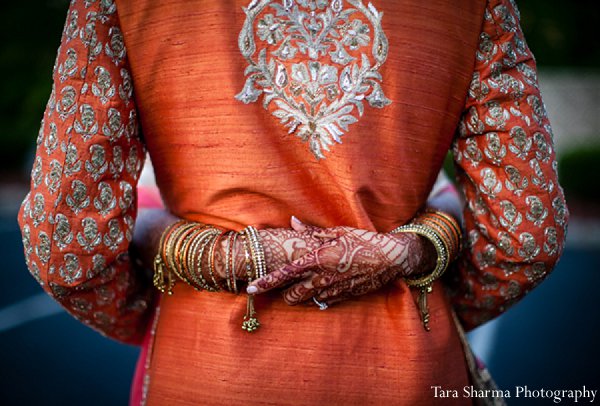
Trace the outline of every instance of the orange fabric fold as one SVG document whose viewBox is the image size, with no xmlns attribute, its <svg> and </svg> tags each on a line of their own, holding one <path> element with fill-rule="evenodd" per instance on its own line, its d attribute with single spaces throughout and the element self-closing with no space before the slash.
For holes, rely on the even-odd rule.
<svg viewBox="0 0 600 406">
<path fill-rule="evenodd" d="M 222 405 L 252 404 L 259 405 L 363 405 L 386 404 L 409 405 L 468 404 L 469 399 L 434 399 L 432 385 L 461 391 L 468 381 L 464 357 L 441 286 L 435 286 L 436 294 L 430 295 L 430 307 L 433 332 L 428 333 L 423 329 L 412 294 L 404 284 L 399 282 L 379 292 L 320 311 L 313 305 L 291 307 L 285 304 L 277 294 L 257 297 L 256 306 L 261 326 L 255 333 L 249 334 L 241 329 L 246 303 L 245 295 L 217 294 L 201 294 L 186 286 L 178 286 L 173 295 L 163 298 L 151 362 L 148 405 L 180 405 L 199 404 Z"/>
<path fill-rule="evenodd" d="M 381 23 L 390 45 L 387 60 L 379 69 L 386 96 L 393 102 L 381 110 L 366 106 L 363 114 L 320 161 L 308 149 L 308 143 L 293 135 L 273 117 L 275 104 L 264 110 L 260 102 L 244 104 L 234 98 L 244 88 L 246 62 L 238 47 L 238 35 L 244 23 L 248 1 L 146 1 L 117 1 L 121 26 L 128 51 L 140 120 L 165 204 L 174 213 L 185 218 L 238 230 L 249 224 L 259 227 L 287 227 L 291 215 L 318 226 L 346 225 L 385 232 L 408 221 L 424 203 L 453 138 L 468 90 L 485 2 L 469 0 L 454 2 L 380 1 L 373 4 L 384 14 Z M 220 404 L 433 404 L 432 384 L 460 388 L 468 383 L 464 359 L 441 286 L 431 296 L 433 333 L 424 332 L 414 300 L 404 285 L 398 284 L 377 294 L 344 303 L 320 313 L 314 306 L 289 307 L 275 294 L 258 298 L 257 305 L 262 326 L 253 336 L 240 329 L 247 302 L 244 296 L 198 293 L 181 285 L 162 305 L 149 374 L 148 399 L 149 405 Z M 267 46 L 269 52 L 276 52 L 277 46 Z"/>
</svg>

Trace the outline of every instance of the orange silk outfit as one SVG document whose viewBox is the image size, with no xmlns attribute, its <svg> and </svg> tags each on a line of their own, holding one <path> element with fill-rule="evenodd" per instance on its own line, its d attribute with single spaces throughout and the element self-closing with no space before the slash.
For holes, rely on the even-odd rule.
<svg viewBox="0 0 600 406">
<path fill-rule="evenodd" d="M 40 284 L 77 318 L 106 335 L 125 342 L 139 343 L 147 329 L 153 291 L 145 274 L 133 268 L 127 254 L 136 216 L 136 186 L 146 147 L 154 163 L 157 183 L 168 209 L 180 217 L 238 230 L 249 224 L 259 227 L 287 227 L 291 215 L 321 227 L 344 225 L 386 232 L 409 221 L 424 203 L 448 150 L 452 147 L 465 200 L 466 248 L 447 282 L 447 293 L 439 281 L 430 296 L 431 332 L 424 332 L 412 295 L 401 280 L 377 292 L 317 312 L 314 306 L 289 307 L 275 292 L 256 299 L 262 328 L 250 336 L 239 327 L 245 310 L 245 295 L 199 293 L 182 284 L 162 301 L 147 365 L 144 400 L 149 405 L 210 404 L 405 404 L 466 403 L 468 399 L 433 399 L 432 384 L 456 390 L 468 383 L 462 351 L 450 314 L 452 304 L 468 329 L 497 315 L 522 297 L 550 272 L 561 253 L 568 213 L 557 177 L 551 130 L 539 92 L 534 61 L 521 32 L 518 12 L 512 0 L 399 1 L 323 0 L 216 0 L 114 1 L 73 0 L 70 7 L 54 72 L 54 84 L 38 137 L 31 187 L 19 215 L 28 267 Z"/>
</svg>

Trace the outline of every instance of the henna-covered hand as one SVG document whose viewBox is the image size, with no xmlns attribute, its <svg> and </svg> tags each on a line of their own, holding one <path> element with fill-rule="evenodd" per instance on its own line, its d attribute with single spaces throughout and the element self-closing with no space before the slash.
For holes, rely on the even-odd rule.
<svg viewBox="0 0 600 406">
<path fill-rule="evenodd" d="M 426 242 L 416 235 L 412 234 L 391 235 L 347 227 L 336 227 L 329 229 L 319 229 L 292 223 L 296 229 L 311 230 L 313 236 L 320 238 L 323 243 L 316 249 L 251 284 L 249 292 L 260 293 L 285 286 L 295 282 L 293 286 L 284 291 L 284 298 L 288 304 L 294 305 L 314 297 L 332 302 L 374 291 L 396 278 L 424 271 L 433 264 L 431 252 Z"/>
<path fill-rule="evenodd" d="M 259 230 L 259 235 L 264 251 L 267 268 L 269 272 L 279 269 L 315 250 L 321 246 L 323 241 L 315 235 L 317 231 L 311 228 L 297 230 L 289 228 L 272 228 Z"/>
<path fill-rule="evenodd" d="M 324 242 L 313 234 L 317 232 L 313 229 L 271 228 L 259 230 L 259 236 L 264 249 L 266 262 L 268 270 L 278 269 L 316 249 Z M 161 235 L 168 226 L 180 219 L 164 209 L 139 209 L 133 242 L 131 246 L 132 255 L 144 268 L 152 270 L 154 258 L 159 249 L 159 243 Z M 241 240 L 239 237 L 233 250 L 234 256 L 235 272 L 238 279 L 246 279 L 246 274 L 244 248 Z M 229 249 L 227 240 L 222 238 L 220 247 L 215 252 L 215 271 L 218 278 L 225 279 L 225 265 L 226 253 Z"/>
<path fill-rule="evenodd" d="M 296 230 L 289 228 L 269 228 L 259 230 L 259 236 L 264 252 L 266 265 L 268 272 L 278 269 L 296 260 L 318 248 L 322 244 L 322 240 L 314 236 L 315 231 L 311 229 L 303 230 Z M 246 280 L 245 248 L 242 241 L 239 237 L 233 250 L 234 260 L 234 270 L 237 279 Z M 220 249 L 215 252 L 215 272 L 223 279 L 225 279 L 225 254 L 228 250 L 227 243 L 223 238 Z"/>
</svg>

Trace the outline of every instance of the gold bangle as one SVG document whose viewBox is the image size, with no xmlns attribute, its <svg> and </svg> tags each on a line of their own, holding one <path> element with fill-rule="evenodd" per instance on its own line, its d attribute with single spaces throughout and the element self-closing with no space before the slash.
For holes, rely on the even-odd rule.
<svg viewBox="0 0 600 406">
<path fill-rule="evenodd" d="M 215 291 L 221 291 L 221 288 L 217 280 L 215 275 L 214 258 L 215 251 L 218 244 L 224 232 L 219 231 L 213 238 L 209 249 L 208 258 L 208 271 L 214 286 Z"/>
<path fill-rule="evenodd" d="M 181 274 L 179 255 L 179 251 L 182 244 L 185 240 L 184 236 L 194 227 L 194 223 L 189 222 L 185 222 L 170 234 L 166 242 L 166 263 L 170 271 L 176 275 L 179 279 L 183 280 Z"/>
<path fill-rule="evenodd" d="M 237 289 L 237 285 L 235 271 L 234 251 L 238 233 L 231 231 L 228 240 L 226 261 L 226 272 L 227 286 L 229 291 L 234 293 L 234 295 L 238 293 Z"/>
<path fill-rule="evenodd" d="M 442 211 L 430 209 L 427 209 L 423 212 L 429 214 L 445 222 L 450 228 L 457 244 L 456 257 L 462 249 L 462 229 L 458 221 L 452 216 Z"/>
<path fill-rule="evenodd" d="M 202 276 L 201 272 L 196 271 L 200 268 L 201 263 L 196 263 L 197 259 L 198 249 L 201 246 L 205 247 L 209 237 L 213 232 L 213 228 L 208 226 L 204 226 L 199 228 L 193 236 L 188 248 L 186 255 L 184 274 L 188 283 L 197 290 L 210 290 L 210 287 Z"/>
<path fill-rule="evenodd" d="M 232 240 L 235 235 L 235 232 L 226 232 L 226 236 L 225 259 L 225 278 L 227 286 L 228 291 L 232 292 L 232 287 L 230 278 L 231 270 L 230 264 L 231 258 L 231 254 Z"/>
<path fill-rule="evenodd" d="M 436 265 L 433 271 L 427 275 L 415 278 L 405 278 L 408 285 L 412 287 L 417 287 L 419 288 L 430 284 L 444 273 L 448 265 L 448 254 L 444 244 L 439 236 L 431 227 L 420 224 L 411 223 L 397 228 L 392 231 L 392 234 L 399 233 L 414 233 L 422 236 L 429 240 L 435 248 L 437 255 L 437 260 Z"/>
<path fill-rule="evenodd" d="M 435 215 L 436 214 L 446 220 L 450 226 L 451 226 L 455 233 L 457 242 L 457 257 L 462 250 L 462 236 L 463 234 L 461 226 L 457 220 L 452 216 L 444 212 L 440 211 L 435 211 Z"/>
<path fill-rule="evenodd" d="M 168 235 L 181 224 L 186 222 L 184 220 L 180 220 L 166 227 L 160 238 L 158 251 L 154 259 L 154 267 L 153 284 L 161 293 L 165 293 L 172 294 L 172 287 L 170 284 L 171 280 L 169 271 L 165 263 L 164 257 L 165 241 Z"/>
<path fill-rule="evenodd" d="M 267 274 L 264 250 L 261 243 L 259 239 L 258 232 L 255 227 L 249 226 L 244 230 L 246 236 L 248 237 L 250 249 L 252 254 L 252 259 L 255 271 L 255 278 L 262 278 Z"/>
<path fill-rule="evenodd" d="M 204 276 L 202 261 L 206 247 L 210 244 L 212 238 L 219 232 L 216 228 L 211 227 L 198 237 L 199 241 L 192 254 L 193 257 L 196 261 L 196 265 L 190 269 L 190 275 L 196 284 L 203 289 L 210 292 L 215 292 L 215 289 L 212 287 Z"/>
<path fill-rule="evenodd" d="M 413 278 L 404 278 L 406 283 L 410 287 L 419 289 L 419 298 L 418 300 L 422 323 L 425 330 L 430 331 L 429 323 L 430 317 L 427 301 L 427 295 L 432 292 L 432 283 L 444 273 L 448 265 L 448 253 L 441 238 L 431 227 L 412 223 L 397 228 L 392 231 L 393 234 L 398 233 L 414 233 L 422 236 L 428 239 L 433 245 L 437 253 L 437 260 L 435 268 L 431 273 L 421 277 Z"/>
<path fill-rule="evenodd" d="M 417 219 L 415 223 L 429 227 L 435 232 L 442 242 L 446 250 L 449 260 L 449 264 L 451 259 L 455 255 L 457 243 L 454 238 L 450 229 L 438 218 L 431 217 L 427 216 L 422 216 Z"/>
<path fill-rule="evenodd" d="M 186 250 L 194 234 L 196 226 L 193 222 L 183 228 L 182 226 L 179 233 L 172 238 L 175 239 L 173 250 L 173 254 L 172 258 L 173 270 L 177 277 L 181 280 L 189 283 L 185 277 L 184 273 L 185 269 L 185 260 Z"/>
<path fill-rule="evenodd" d="M 254 306 L 254 295 L 247 294 L 247 306 L 246 313 L 243 320 L 242 329 L 250 333 L 255 331 L 261 326 L 256 316 L 256 312 Z M 246 229 L 239 233 L 243 241 L 245 258 L 246 272 L 248 279 L 248 283 L 252 282 L 253 276 L 252 268 L 251 253 L 251 245 L 247 231 Z M 254 269 L 254 273 L 256 276 L 256 269 Z"/>
</svg>

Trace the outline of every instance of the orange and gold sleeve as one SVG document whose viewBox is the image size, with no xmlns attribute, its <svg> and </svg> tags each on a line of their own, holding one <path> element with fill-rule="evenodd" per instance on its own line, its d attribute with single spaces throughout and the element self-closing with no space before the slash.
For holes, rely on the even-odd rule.
<svg viewBox="0 0 600 406">
<path fill-rule="evenodd" d="M 150 282 L 133 268 L 128 255 L 136 214 L 136 186 L 146 150 L 139 137 L 132 83 L 123 38 L 114 2 L 71 1 L 53 74 L 53 87 L 41 124 L 31 179 L 31 188 L 24 200 L 19 215 L 27 265 L 32 274 L 48 293 L 78 319 L 105 335 L 124 342 L 138 343 L 143 334 L 152 293 Z"/>
<path fill-rule="evenodd" d="M 564 244 L 568 214 L 563 192 L 558 182 L 557 167 L 550 124 L 541 98 L 534 58 L 525 41 L 519 22 L 519 13 L 513 0 L 490 0 L 487 5 L 472 80 L 454 146 L 454 156 L 459 178 L 466 200 L 464 216 L 467 234 L 464 255 L 450 282 L 452 296 L 458 313 L 467 328 L 472 328 L 496 316 L 523 297 L 550 273 L 561 254 Z"/>
</svg>

